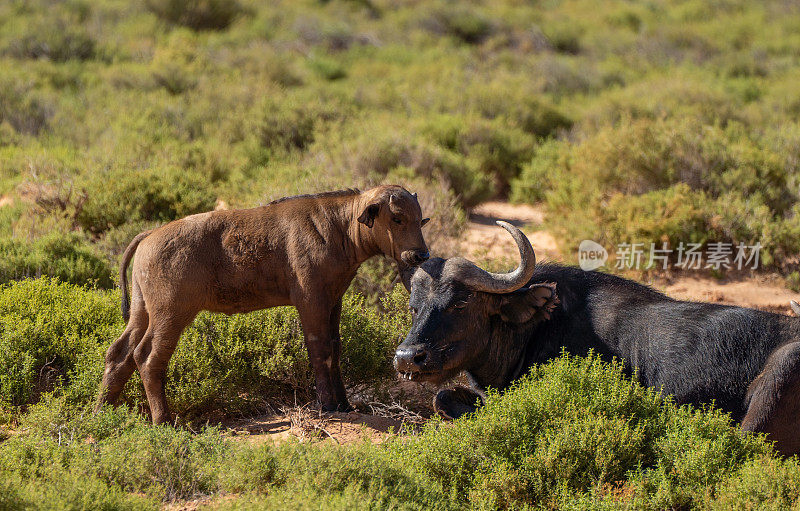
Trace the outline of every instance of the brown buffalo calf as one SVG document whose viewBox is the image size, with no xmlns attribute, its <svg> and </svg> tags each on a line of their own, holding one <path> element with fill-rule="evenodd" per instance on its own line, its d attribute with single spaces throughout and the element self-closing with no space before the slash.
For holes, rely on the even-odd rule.
<svg viewBox="0 0 800 511">
<path fill-rule="evenodd" d="M 183 330 L 202 309 L 230 314 L 293 304 L 298 310 L 311 363 L 315 372 L 317 395 L 325 411 L 350 409 L 339 369 L 341 345 L 339 326 L 343 295 L 362 262 L 381 253 L 395 259 L 401 268 L 419 264 L 429 257 L 421 229 L 428 219 L 424 219 L 417 198 L 400 186 L 382 186 L 363 192 L 352 190 L 286 198 L 252 209 L 209 212 L 193 215 L 137 235 L 124 252 L 120 275 L 123 297 L 122 310 L 128 326 L 107 351 L 105 371 L 98 396 L 96 410 L 106 403 L 114 403 L 135 368 L 139 369 L 155 424 L 170 420 L 163 386 L 167 365 Z M 134 254 L 130 311 L 127 298 L 126 268 Z"/>
</svg>

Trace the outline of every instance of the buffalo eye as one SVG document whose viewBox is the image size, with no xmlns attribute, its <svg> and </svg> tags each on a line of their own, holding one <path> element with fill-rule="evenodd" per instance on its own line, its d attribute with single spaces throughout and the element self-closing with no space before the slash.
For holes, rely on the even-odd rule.
<svg viewBox="0 0 800 511">
<path fill-rule="evenodd" d="M 402 222 L 402 220 L 398 217 L 394 216 L 396 217 L 392 217 L 392 221 L 397 224 L 401 224 Z"/>
<path fill-rule="evenodd" d="M 462 309 L 466 307 L 468 303 L 466 300 L 458 300 L 460 301 L 454 303 L 451 307 L 451 308 L 458 309 Z"/>
</svg>

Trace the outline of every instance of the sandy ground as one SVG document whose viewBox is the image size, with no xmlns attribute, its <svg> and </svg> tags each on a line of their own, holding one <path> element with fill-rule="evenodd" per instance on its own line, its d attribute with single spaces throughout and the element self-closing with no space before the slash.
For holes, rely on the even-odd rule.
<svg viewBox="0 0 800 511">
<path fill-rule="evenodd" d="M 300 407 L 275 415 L 267 415 L 246 420 L 234 425 L 230 429 L 236 439 L 255 444 L 282 442 L 292 437 L 302 442 L 320 442 L 344 444 L 367 440 L 377 444 L 392 435 L 399 433 L 403 427 L 404 421 L 394 418 L 356 412 L 344 413 L 323 413 L 318 410 L 305 407 Z M 412 422 L 406 427 L 414 427 Z"/>
<path fill-rule="evenodd" d="M 722 281 L 706 277 L 694 277 L 682 276 L 676 279 L 662 283 L 656 282 L 654 287 L 677 299 L 721 303 L 749 307 L 776 313 L 794 315 L 789 305 L 790 300 L 800 300 L 800 294 L 786 288 L 781 279 L 761 276 L 738 278 Z"/>
<path fill-rule="evenodd" d="M 511 258 L 517 257 L 518 250 L 513 240 L 505 230 L 495 224 L 496 220 L 504 220 L 521 229 L 529 238 L 539 259 L 550 259 L 560 256 L 555 238 L 548 232 L 542 228 L 544 214 L 542 206 L 517 205 L 501 202 L 488 202 L 475 207 L 469 216 L 469 220 L 462 245 L 467 257 L 477 260 L 484 259 Z"/>
</svg>

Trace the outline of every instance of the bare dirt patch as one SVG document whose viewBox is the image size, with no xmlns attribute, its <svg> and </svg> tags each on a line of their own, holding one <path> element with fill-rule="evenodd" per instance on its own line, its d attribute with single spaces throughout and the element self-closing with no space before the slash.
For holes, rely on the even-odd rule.
<svg viewBox="0 0 800 511">
<path fill-rule="evenodd" d="M 358 412 L 342 413 L 325 413 L 305 407 L 298 407 L 278 414 L 252 418 L 235 425 L 230 429 L 236 438 L 253 444 L 278 443 L 294 438 L 302 442 L 315 441 L 339 444 L 347 444 L 365 440 L 377 443 L 381 442 L 393 435 L 399 434 L 405 428 L 416 426 L 403 420 Z"/>
<path fill-rule="evenodd" d="M 283 407 L 271 413 L 237 420 L 223 421 L 222 426 L 229 430 L 234 439 L 258 444 L 267 442 L 278 443 L 291 439 L 306 441 L 346 444 L 361 441 L 365 439 L 376 443 L 381 442 L 394 435 L 416 432 L 434 412 L 432 405 L 433 397 L 438 390 L 438 386 L 426 383 L 417 383 L 398 379 L 381 388 L 378 396 L 368 389 L 350 388 L 348 394 L 357 411 L 346 413 L 326 413 L 310 404 L 298 404 Z"/>
<path fill-rule="evenodd" d="M 502 202 L 486 202 L 476 207 L 471 211 L 462 244 L 466 256 L 475 259 L 503 259 L 516 256 L 518 251 L 512 238 L 502 229 L 495 224 L 496 220 L 504 220 L 521 229 L 530 239 L 538 258 L 554 259 L 560 256 L 556 241 L 552 234 L 542 228 L 545 216 L 543 207 L 539 205 L 513 204 Z"/>
<path fill-rule="evenodd" d="M 673 279 L 659 279 L 656 284 L 657 288 L 662 290 L 668 295 L 676 299 L 727 304 L 753 308 L 783 314 L 791 314 L 791 309 L 789 305 L 790 300 L 797 300 L 800 296 L 796 293 L 786 288 L 781 278 L 777 276 L 763 275 L 740 277 L 733 277 L 723 280 L 718 280 L 710 277 L 684 275 Z"/>
</svg>

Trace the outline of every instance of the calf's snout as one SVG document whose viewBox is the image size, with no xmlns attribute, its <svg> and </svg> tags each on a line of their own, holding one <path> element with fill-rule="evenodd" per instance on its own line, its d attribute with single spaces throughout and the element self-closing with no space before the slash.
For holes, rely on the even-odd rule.
<svg viewBox="0 0 800 511">
<path fill-rule="evenodd" d="M 409 250 L 402 253 L 401 257 L 405 263 L 411 266 L 415 266 L 420 264 L 426 261 L 430 256 L 428 249 L 417 249 L 415 250 Z"/>
</svg>

